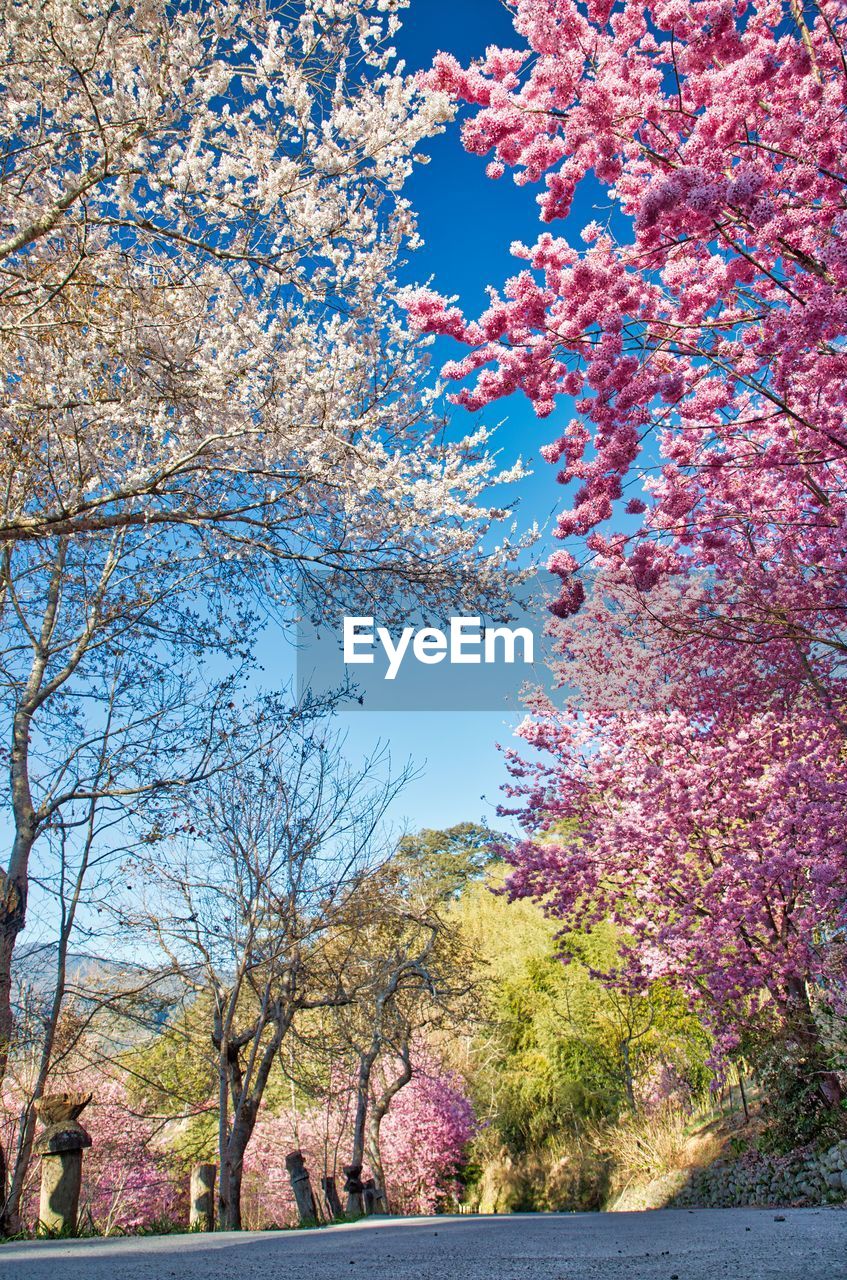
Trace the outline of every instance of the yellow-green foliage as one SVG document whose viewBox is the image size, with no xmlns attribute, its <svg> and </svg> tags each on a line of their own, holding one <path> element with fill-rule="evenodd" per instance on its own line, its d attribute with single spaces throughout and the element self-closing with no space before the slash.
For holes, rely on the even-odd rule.
<svg viewBox="0 0 847 1280">
<path fill-rule="evenodd" d="M 708 1038 L 679 997 L 657 985 L 640 995 L 602 981 L 594 971 L 613 971 L 621 939 L 611 924 L 557 939 L 557 927 L 536 905 L 490 892 L 503 882 L 503 869 L 493 869 L 486 882 L 469 883 L 454 908 L 481 975 L 487 979 L 488 1006 L 479 1023 L 471 1055 L 470 1077 L 477 1108 L 512 1155 L 532 1153 L 582 1132 L 587 1123 L 611 1119 L 638 1106 L 640 1097 L 659 1073 L 673 1071 L 695 1095 L 707 1085 Z"/>
<path fill-rule="evenodd" d="M 184 1114 L 203 1106 L 216 1096 L 217 1088 L 216 1054 L 211 1041 L 211 1000 L 201 997 L 173 1015 L 166 1025 L 154 1035 L 125 1055 L 124 1064 L 128 1072 L 127 1083 L 130 1098 L 161 1114 Z"/>
</svg>

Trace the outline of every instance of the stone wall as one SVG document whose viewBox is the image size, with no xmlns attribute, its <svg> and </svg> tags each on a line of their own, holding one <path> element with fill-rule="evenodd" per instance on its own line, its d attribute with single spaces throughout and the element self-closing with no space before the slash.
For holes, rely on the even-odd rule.
<svg viewBox="0 0 847 1280">
<path fill-rule="evenodd" d="M 822 1152 L 797 1152 L 784 1156 L 746 1154 L 734 1159 L 722 1159 L 705 1168 L 693 1168 L 687 1172 L 683 1186 L 670 1197 L 668 1203 L 674 1207 L 713 1207 L 811 1205 L 842 1203 L 847 1199 L 847 1139 Z"/>
</svg>

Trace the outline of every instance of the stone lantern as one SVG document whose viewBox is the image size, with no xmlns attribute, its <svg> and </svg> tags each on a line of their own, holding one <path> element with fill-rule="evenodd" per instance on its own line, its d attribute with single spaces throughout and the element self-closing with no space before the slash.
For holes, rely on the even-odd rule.
<svg viewBox="0 0 847 1280">
<path fill-rule="evenodd" d="M 82 1151 L 92 1145 L 91 1137 L 78 1122 L 78 1118 L 94 1095 L 70 1092 L 44 1097 L 35 1103 L 36 1112 L 44 1127 L 35 1141 L 35 1151 L 41 1155 L 41 1181 L 39 1219 L 41 1227 L 51 1233 L 73 1235 L 77 1233 L 82 1175 Z"/>
</svg>

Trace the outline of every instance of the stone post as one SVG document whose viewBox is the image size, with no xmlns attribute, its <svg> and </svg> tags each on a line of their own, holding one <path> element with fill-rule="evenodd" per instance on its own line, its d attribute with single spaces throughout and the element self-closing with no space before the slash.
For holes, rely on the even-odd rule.
<svg viewBox="0 0 847 1280">
<path fill-rule="evenodd" d="M 343 1214 L 343 1207 L 336 1186 L 335 1178 L 331 1176 L 326 1176 L 321 1178 L 321 1185 L 328 1216 L 332 1221 L 341 1218 Z"/>
<path fill-rule="evenodd" d="M 75 1235 L 78 1229 L 79 1209 L 82 1175 L 82 1151 L 92 1145 L 91 1137 L 78 1122 L 79 1116 L 91 1100 L 93 1094 L 66 1093 L 42 1098 L 35 1103 L 36 1112 L 44 1127 L 36 1139 L 34 1149 L 41 1157 L 41 1182 L 39 1216 L 39 1226 L 51 1234 Z"/>
<path fill-rule="evenodd" d="M 190 1183 L 190 1197 L 189 1228 L 194 1231 L 208 1232 L 214 1230 L 215 1204 L 215 1184 L 217 1169 L 214 1163 L 201 1163 L 192 1168 Z"/>
<path fill-rule="evenodd" d="M 372 1178 L 362 1182 L 362 1188 L 364 1211 L 367 1216 L 372 1215 L 376 1210 L 376 1181 Z"/>
<path fill-rule="evenodd" d="M 346 1179 L 344 1189 L 346 1196 L 346 1213 L 351 1216 L 362 1216 L 365 1211 L 363 1188 L 361 1179 L 362 1165 L 345 1166 L 343 1170 Z"/>
<path fill-rule="evenodd" d="M 313 1225 L 318 1221 L 317 1209 L 315 1203 L 308 1172 L 305 1166 L 303 1153 L 299 1150 L 286 1154 L 285 1161 L 297 1207 L 300 1225 Z"/>
</svg>

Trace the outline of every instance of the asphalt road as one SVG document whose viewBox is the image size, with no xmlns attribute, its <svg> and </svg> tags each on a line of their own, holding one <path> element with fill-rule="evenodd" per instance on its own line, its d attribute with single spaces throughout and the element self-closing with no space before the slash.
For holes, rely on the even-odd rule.
<svg viewBox="0 0 847 1280">
<path fill-rule="evenodd" d="M 316 1231 L 198 1235 L 102 1240 L 52 1241 L 0 1245 L 0 1277 L 9 1280 L 229 1280 L 489 1280 L 689 1280 L 847 1280 L 847 1212 L 832 1209 L 780 1211 L 739 1209 L 600 1214 L 439 1217 L 395 1220 L 381 1219 Z"/>
</svg>

